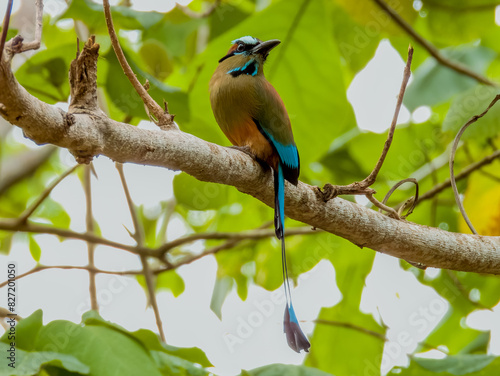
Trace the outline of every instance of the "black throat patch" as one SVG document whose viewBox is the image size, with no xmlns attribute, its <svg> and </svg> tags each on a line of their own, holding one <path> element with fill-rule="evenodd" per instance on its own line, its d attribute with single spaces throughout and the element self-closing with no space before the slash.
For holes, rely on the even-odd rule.
<svg viewBox="0 0 500 376">
<path fill-rule="evenodd" d="M 236 68 L 232 69 L 227 72 L 229 74 L 233 77 L 237 77 L 243 74 L 254 76 L 257 75 L 259 66 L 258 62 L 252 59 L 253 60 L 249 60 L 246 64 L 241 67 Z"/>
</svg>

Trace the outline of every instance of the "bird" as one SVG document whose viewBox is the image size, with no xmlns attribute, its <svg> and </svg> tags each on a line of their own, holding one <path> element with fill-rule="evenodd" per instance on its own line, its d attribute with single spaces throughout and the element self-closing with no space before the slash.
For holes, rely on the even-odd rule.
<svg viewBox="0 0 500 376">
<path fill-rule="evenodd" d="M 263 69 L 264 64 L 271 50 L 280 44 L 280 40 L 275 39 L 264 41 L 251 36 L 244 36 L 231 42 L 231 46 L 226 55 L 221 58 L 209 84 L 210 100 L 215 119 L 225 135 L 234 146 L 254 156 L 257 160 L 266 164 L 273 169 L 275 201 L 274 223 L 276 237 L 281 241 L 283 282 L 286 301 L 284 320 L 284 331 L 289 347 L 298 353 L 302 350 L 309 352 L 310 343 L 300 327 L 293 305 L 289 283 L 285 246 L 284 212 L 285 196 L 285 180 L 297 186 L 300 169 L 300 163 L 298 151 L 293 136 L 290 120 L 284 104 L 276 89 L 266 80 Z"/>
</svg>

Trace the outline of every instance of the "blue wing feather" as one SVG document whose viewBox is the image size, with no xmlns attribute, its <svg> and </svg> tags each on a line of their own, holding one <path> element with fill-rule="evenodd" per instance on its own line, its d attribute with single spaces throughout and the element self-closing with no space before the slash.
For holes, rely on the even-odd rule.
<svg viewBox="0 0 500 376">
<path fill-rule="evenodd" d="M 282 163 L 286 166 L 290 168 L 294 169 L 299 167 L 299 159 L 298 152 L 297 148 L 295 144 L 291 144 L 285 145 L 275 140 L 275 139 L 271 134 L 261 127 L 260 128 L 267 138 L 271 143 L 274 147 L 278 154 Z"/>
</svg>

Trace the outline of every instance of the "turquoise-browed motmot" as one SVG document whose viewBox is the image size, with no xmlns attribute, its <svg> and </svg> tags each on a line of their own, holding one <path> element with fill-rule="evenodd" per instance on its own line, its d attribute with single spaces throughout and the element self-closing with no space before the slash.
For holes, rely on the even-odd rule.
<svg viewBox="0 0 500 376">
<path fill-rule="evenodd" d="M 274 170 L 275 214 L 274 218 L 276 237 L 281 240 L 282 254 L 282 268 L 286 301 L 284 328 L 289 346 L 297 352 L 309 350 L 310 344 L 300 327 L 293 308 L 289 283 L 285 250 L 284 229 L 284 221 L 285 179 L 297 186 L 300 166 L 298 151 L 294 141 L 290 121 L 283 102 L 276 90 L 266 79 L 263 72 L 263 66 L 270 51 L 279 44 L 279 40 L 262 41 L 249 35 L 233 41 L 228 53 L 219 60 L 219 64 L 210 82 L 210 100 L 215 117 L 220 127 L 232 144 L 248 150 L 260 160 L 265 162 Z"/>
</svg>

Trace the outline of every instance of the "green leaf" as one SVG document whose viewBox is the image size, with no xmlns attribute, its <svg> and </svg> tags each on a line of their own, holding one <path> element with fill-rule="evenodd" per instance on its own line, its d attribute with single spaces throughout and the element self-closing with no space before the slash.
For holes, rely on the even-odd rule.
<svg viewBox="0 0 500 376">
<path fill-rule="evenodd" d="M 473 355 L 465 354 L 463 355 L 452 355 L 442 359 L 431 359 L 415 357 L 415 362 L 424 368 L 434 372 L 447 372 L 456 375 L 463 375 L 478 371 L 489 365 L 496 357 L 489 355 Z"/>
<path fill-rule="evenodd" d="M 33 95 L 39 99 L 50 104 L 58 102 L 66 102 L 70 93 L 68 79 L 68 73 L 71 60 L 75 58 L 76 48 L 75 42 L 70 44 L 62 45 L 57 47 L 39 52 L 25 62 L 16 72 L 16 77 L 20 84 Z"/>
<path fill-rule="evenodd" d="M 185 288 L 185 283 L 181 276 L 174 270 L 170 270 L 165 272 L 160 273 L 156 278 L 156 289 L 157 291 L 165 289 L 171 291 L 175 298 L 184 292 Z"/>
<path fill-rule="evenodd" d="M 165 375 L 172 376 L 176 375 L 183 376 L 205 376 L 209 374 L 207 371 L 196 366 L 192 363 L 186 360 L 163 352 L 151 351 L 151 353 L 158 367 L 163 373 Z"/>
<path fill-rule="evenodd" d="M 216 315 L 222 321 L 222 306 L 225 300 L 231 291 L 233 287 L 233 283 L 234 281 L 231 277 L 227 276 L 218 277 L 215 282 L 211 300 L 210 304 L 210 308 Z"/>
<path fill-rule="evenodd" d="M 10 349 L 12 348 L 10 344 L 0 343 L 0 350 L 4 357 L 2 361 L 5 366 L 0 367 L 0 376 L 25 376 L 38 375 L 41 369 L 50 366 L 85 375 L 89 374 L 90 369 L 87 365 L 73 356 L 61 353 L 48 351 L 32 352 L 27 352 L 17 348 L 15 351 L 15 360 L 14 367 L 8 367 L 8 363 L 13 360 L 6 358 L 5 354 L 9 354 Z"/>
<path fill-rule="evenodd" d="M 173 70 L 173 61 L 169 57 L 167 52 L 165 46 L 156 40 L 147 40 L 142 43 L 139 53 L 151 72 L 155 77 L 161 81 L 165 80 L 170 74 Z"/>
<path fill-rule="evenodd" d="M 163 16 L 162 20 L 150 28 L 144 31 L 143 40 L 147 40 L 154 39 L 160 42 L 165 48 L 170 56 L 183 61 L 189 60 L 196 48 L 196 39 L 197 31 L 204 20 L 189 18 L 180 8 L 175 8 Z"/>
<path fill-rule="evenodd" d="M 33 216 L 36 218 L 42 218 L 47 220 L 51 222 L 54 226 L 59 228 L 68 229 L 70 225 L 71 220 L 64 207 L 59 203 L 55 201 L 48 197 L 44 201 L 34 214 Z"/>
<path fill-rule="evenodd" d="M 88 365 L 93 376 L 104 376 L 119 375 L 123 376 L 145 374 L 152 376 L 161 376 L 154 361 L 149 353 L 138 341 L 123 333 L 109 327 L 100 325 L 88 325 L 82 326 L 66 321 L 58 320 L 50 323 L 41 329 L 35 344 L 35 349 L 57 348 L 59 352 L 73 356 Z"/>
<path fill-rule="evenodd" d="M 13 233 L 9 231 L 0 231 L 0 254 L 8 255 L 10 252 L 10 250 L 12 242 Z"/>
<path fill-rule="evenodd" d="M 374 55 L 379 43 L 381 36 L 380 32 L 375 35 L 371 33 L 368 35 L 364 27 L 352 19 L 348 12 L 342 6 L 336 6 L 332 15 L 334 22 L 334 36 L 340 52 L 350 70 L 352 77 L 361 70 L 371 59 Z"/>
<path fill-rule="evenodd" d="M 442 45 L 461 44 L 474 42 L 498 27 L 495 23 L 495 7 L 500 3 L 497 1 L 486 1 L 464 0 L 459 1 L 439 0 L 432 0 L 430 1 L 424 1 L 423 11 L 427 15 L 424 19 L 426 26 L 426 30 L 429 36 L 435 44 Z"/>
<path fill-rule="evenodd" d="M 291 376 L 331 376 L 332 374 L 321 371 L 317 369 L 305 366 L 288 365 L 280 364 L 272 364 L 248 371 L 242 370 L 241 376 L 284 376 L 282 375 Z"/>
<path fill-rule="evenodd" d="M 237 25 L 245 19 L 250 16 L 250 13 L 240 7 L 238 3 L 233 4 L 229 3 L 222 2 L 216 9 L 209 19 L 210 27 L 210 40 L 216 39 L 217 37 L 231 29 Z"/>
<path fill-rule="evenodd" d="M 114 51 L 111 50 L 103 56 L 105 60 L 98 68 L 101 73 L 100 67 L 106 66 L 104 79 L 98 82 L 104 85 L 111 101 L 120 110 L 125 114 L 143 119 L 148 119 L 143 103 L 141 99 L 125 75 L 115 55 Z M 188 120 L 189 118 L 188 100 L 187 95 L 175 87 L 169 86 L 160 81 L 139 67 L 136 62 L 140 59 L 125 49 L 123 43 L 121 44 L 128 62 L 134 72 L 137 76 L 140 82 L 145 83 L 148 79 L 150 86 L 149 93 L 156 102 L 162 105 L 164 100 L 168 102 L 169 107 L 176 116 L 179 121 Z"/>
<path fill-rule="evenodd" d="M 180 174 L 175 176 L 173 184 L 174 194 L 178 203 L 183 205 L 190 210 L 200 210 L 217 209 L 228 203 L 228 191 L 232 188 L 221 184 L 202 182 L 185 173 Z"/>
<path fill-rule="evenodd" d="M 497 375 L 500 370 L 500 358 L 489 355 L 456 355 L 448 356 L 443 359 L 428 359 L 413 357 L 411 362 L 408 368 L 395 367 L 388 375 L 413 376 L 445 376 L 458 375 L 481 376 L 486 376 Z"/>
<path fill-rule="evenodd" d="M 412 83 L 408 87 L 406 91 L 403 103 L 410 111 L 414 111 L 418 106 L 431 106 L 442 103 L 448 100 L 453 96 L 476 86 L 477 82 L 473 79 L 450 69 L 437 62 L 434 58 L 430 57 L 414 72 Z M 447 58 L 465 65 L 475 72 L 483 75 L 487 68 L 496 56 L 495 52 L 485 47 L 480 47 L 463 46 L 459 47 L 442 50 L 442 54 Z"/>
<path fill-rule="evenodd" d="M 332 308 L 323 308 L 320 312 L 318 319 L 311 341 L 311 349 L 305 361 L 305 365 L 311 366 L 336 375 L 358 375 L 369 374 L 375 376 L 380 374 L 380 368 L 385 341 L 385 333 L 386 329 L 376 322 L 371 315 L 360 312 L 359 305 L 351 305 L 347 299 Z M 359 330 L 337 324 L 345 324 L 359 328 Z"/>
<path fill-rule="evenodd" d="M 34 350 L 34 343 L 43 324 L 42 320 L 43 316 L 42 310 L 40 309 L 31 314 L 30 316 L 23 319 L 19 321 L 16 325 L 16 348 L 21 350 L 32 351 Z M 5 332 L 3 336 L 0 339 L 0 341 L 8 344 L 10 341 L 8 338 L 8 332 Z"/>
<path fill-rule="evenodd" d="M 41 249 L 40 247 L 34 238 L 32 234 L 28 235 L 29 243 L 29 247 L 30 253 L 35 261 L 38 262 L 40 261 L 41 253 Z"/>
<path fill-rule="evenodd" d="M 140 343 L 145 349 L 153 351 L 161 351 L 192 362 L 199 364 L 204 367 L 211 367 L 212 365 L 203 351 L 196 347 L 188 348 L 181 348 L 161 343 L 158 335 L 149 330 L 144 329 L 140 329 L 134 332 L 130 332 L 119 325 L 105 320 L 95 311 L 87 311 L 82 317 L 82 322 L 86 325 L 93 325 L 104 326 L 117 331 L 132 338 Z"/>
<path fill-rule="evenodd" d="M 89 28 L 90 33 L 107 33 L 107 29 L 104 21 L 105 19 L 102 5 L 96 3 L 90 0 L 73 0 L 65 12 L 57 19 L 63 19 L 70 18 L 81 21 Z M 137 11 L 125 6 L 112 6 L 111 11 L 114 24 L 116 30 L 123 29 L 139 29 L 146 30 L 162 20 L 163 16 L 161 13 L 153 12 L 143 12 Z"/>
</svg>

